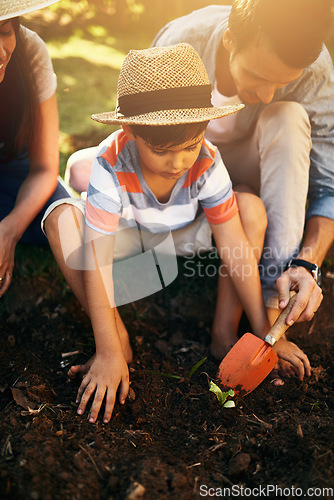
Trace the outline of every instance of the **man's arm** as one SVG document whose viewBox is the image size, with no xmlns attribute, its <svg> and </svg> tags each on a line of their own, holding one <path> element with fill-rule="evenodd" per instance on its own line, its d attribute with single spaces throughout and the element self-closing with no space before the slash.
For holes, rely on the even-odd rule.
<svg viewBox="0 0 334 500">
<path fill-rule="evenodd" d="M 254 334 L 263 339 L 268 332 L 270 327 L 264 303 L 260 281 L 258 266 L 251 247 L 245 235 L 240 219 L 239 213 L 230 220 L 221 224 L 210 224 L 219 254 L 223 262 L 226 266 L 245 312 L 251 324 Z M 302 380 L 305 374 L 309 376 L 311 372 L 309 360 L 299 347 L 283 338 L 277 342 L 275 349 L 278 356 L 283 359 L 290 362 L 295 368 L 300 380 Z M 240 250 L 235 253 L 235 249 Z"/>
<path fill-rule="evenodd" d="M 290 290 L 295 290 L 299 291 L 297 299 L 291 312 L 287 318 L 287 324 L 291 324 L 297 321 L 299 322 L 312 319 L 315 313 L 319 307 L 323 298 L 321 289 L 316 283 L 313 277 L 309 271 L 302 267 L 291 267 L 281 275 L 277 282 L 277 286 L 279 297 L 280 308 L 283 309 L 288 303 Z M 334 221 L 326 217 L 314 216 L 309 219 L 306 225 L 304 240 L 298 258 L 315 264 L 320 267 L 324 259 L 334 240 Z"/>
<path fill-rule="evenodd" d="M 315 263 L 320 267 L 322 264 L 330 248 L 334 241 L 334 220 L 325 217 L 317 216 L 312 216 L 307 222 L 305 228 L 304 239 L 302 247 L 298 257 L 299 258 Z"/>
</svg>

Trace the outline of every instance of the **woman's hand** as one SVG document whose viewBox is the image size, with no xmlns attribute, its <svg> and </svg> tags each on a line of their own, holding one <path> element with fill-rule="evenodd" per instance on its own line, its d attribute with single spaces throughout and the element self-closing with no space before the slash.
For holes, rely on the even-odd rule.
<svg viewBox="0 0 334 500">
<path fill-rule="evenodd" d="M 8 227 L 7 229 L 6 219 L 0 222 L 0 297 L 4 295 L 8 288 L 11 283 L 14 265 L 15 248 L 16 248 L 17 241 L 12 231 Z"/>
<path fill-rule="evenodd" d="M 89 416 L 89 422 L 94 423 L 97 418 L 105 396 L 105 409 L 103 419 L 104 423 L 109 423 L 115 403 L 117 390 L 120 389 L 119 396 L 120 403 L 124 405 L 129 389 L 129 373 L 127 364 L 122 353 L 111 355 L 96 355 L 89 370 L 83 379 L 78 391 L 76 403 L 79 403 L 78 414 L 83 414 L 86 408 L 88 402 L 95 392 Z"/>
</svg>

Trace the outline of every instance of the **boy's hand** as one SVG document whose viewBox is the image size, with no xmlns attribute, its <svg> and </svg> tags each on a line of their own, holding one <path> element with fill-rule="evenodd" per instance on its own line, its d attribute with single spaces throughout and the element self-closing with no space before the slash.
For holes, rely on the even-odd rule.
<svg viewBox="0 0 334 500">
<path fill-rule="evenodd" d="M 123 355 L 119 354 L 111 356 L 97 355 L 97 354 L 87 374 L 85 375 L 79 388 L 76 402 L 80 404 L 76 413 L 83 414 L 89 400 L 95 391 L 95 394 L 89 416 L 89 422 L 94 423 L 98 416 L 104 397 L 106 396 L 105 410 L 103 418 L 104 423 L 109 423 L 114 406 L 118 387 L 120 387 L 119 402 L 124 405 L 129 389 L 129 374 L 128 367 Z"/>
<path fill-rule="evenodd" d="M 293 374 L 299 378 L 299 380 L 303 380 L 304 376 L 310 377 L 311 373 L 311 367 L 308 358 L 304 352 L 295 344 L 283 338 L 281 338 L 273 347 L 276 353 L 279 358 L 288 362 L 291 363 L 292 367 L 285 373 L 284 374 L 280 373 L 281 376 Z M 284 366 L 288 366 L 285 362 Z"/>
</svg>

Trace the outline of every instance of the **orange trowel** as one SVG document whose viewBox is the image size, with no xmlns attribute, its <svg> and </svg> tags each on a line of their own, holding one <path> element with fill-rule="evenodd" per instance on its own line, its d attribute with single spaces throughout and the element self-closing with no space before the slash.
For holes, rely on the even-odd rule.
<svg viewBox="0 0 334 500">
<path fill-rule="evenodd" d="M 255 389 L 266 377 L 276 365 L 278 358 L 272 347 L 281 337 L 289 327 L 286 323 L 286 319 L 291 310 L 298 294 L 294 293 L 291 297 L 287 306 L 281 313 L 263 340 L 250 333 L 245 333 L 237 343 L 232 348 L 221 362 L 217 374 L 218 383 L 224 390 L 233 389 L 236 395 L 243 396 Z"/>
</svg>

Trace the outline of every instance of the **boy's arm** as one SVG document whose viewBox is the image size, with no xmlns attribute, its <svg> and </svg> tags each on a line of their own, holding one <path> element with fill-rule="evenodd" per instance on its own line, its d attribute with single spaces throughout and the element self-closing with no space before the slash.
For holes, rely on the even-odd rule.
<svg viewBox="0 0 334 500">
<path fill-rule="evenodd" d="M 105 411 L 103 419 L 105 423 L 109 422 L 115 402 L 117 389 L 120 387 L 119 401 L 124 404 L 129 388 L 129 374 L 127 364 L 123 353 L 116 322 L 112 274 L 114 235 L 101 235 L 85 224 L 85 260 L 84 283 L 90 317 L 94 333 L 96 348 L 96 355 L 88 372 L 85 376 L 80 386 L 77 398 L 79 402 L 78 413 L 83 413 L 89 400 L 95 391 L 94 399 L 90 411 L 89 422 L 95 422 L 101 407 L 104 397 L 106 397 Z"/>
<path fill-rule="evenodd" d="M 270 327 L 264 303 L 261 287 L 258 266 L 251 247 L 244 232 L 240 219 L 239 213 L 229 220 L 220 224 L 210 224 L 218 251 L 224 265 L 226 265 L 228 273 L 232 280 L 242 305 L 249 320 L 255 335 L 263 339 L 269 331 Z M 310 366 L 306 355 L 294 344 L 283 339 L 276 343 L 276 349 L 277 355 L 290 362 L 296 368 L 299 378 L 302 379 L 305 373 L 310 376 Z"/>
<path fill-rule="evenodd" d="M 239 298 L 253 329 L 254 334 L 263 339 L 267 333 L 270 327 L 264 303 L 261 287 L 258 266 L 251 246 L 244 232 L 239 215 L 237 214 L 229 220 L 220 224 L 210 224 L 211 229 L 214 237 L 218 252 L 238 294 Z"/>
</svg>

